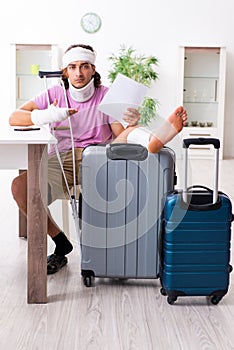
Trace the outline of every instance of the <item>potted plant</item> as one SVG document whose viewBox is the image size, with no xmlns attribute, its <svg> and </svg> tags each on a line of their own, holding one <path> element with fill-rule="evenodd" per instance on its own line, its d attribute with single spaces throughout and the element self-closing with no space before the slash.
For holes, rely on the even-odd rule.
<svg viewBox="0 0 234 350">
<path fill-rule="evenodd" d="M 111 63 L 111 67 L 108 74 L 108 78 L 112 84 L 118 73 L 120 73 L 128 77 L 133 79 L 138 82 L 150 87 L 152 81 L 158 80 L 158 75 L 155 69 L 158 63 L 158 59 L 154 56 L 150 56 L 140 55 L 136 53 L 136 50 L 130 47 L 121 46 L 118 54 L 113 54 L 108 58 Z M 142 105 L 139 109 L 141 116 L 140 124 L 147 125 L 156 115 L 156 108 L 157 100 L 153 98 L 149 97 L 145 97 L 143 101 Z"/>
</svg>

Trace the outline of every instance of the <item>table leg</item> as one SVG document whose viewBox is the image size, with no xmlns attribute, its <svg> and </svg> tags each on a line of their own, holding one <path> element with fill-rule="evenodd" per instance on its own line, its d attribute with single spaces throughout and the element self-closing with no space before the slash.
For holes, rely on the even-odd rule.
<svg viewBox="0 0 234 350">
<path fill-rule="evenodd" d="M 27 238 L 27 219 L 25 215 L 19 210 L 19 237 L 23 238 Z M 23 173 L 24 172 L 26 171 L 24 170 L 19 170 L 19 175 Z"/>
<path fill-rule="evenodd" d="M 28 250 L 28 303 L 47 303 L 47 199 L 47 194 L 48 190 L 47 181 L 47 145 L 37 144 L 30 145 L 28 147 L 28 187 L 27 228 Z"/>
</svg>

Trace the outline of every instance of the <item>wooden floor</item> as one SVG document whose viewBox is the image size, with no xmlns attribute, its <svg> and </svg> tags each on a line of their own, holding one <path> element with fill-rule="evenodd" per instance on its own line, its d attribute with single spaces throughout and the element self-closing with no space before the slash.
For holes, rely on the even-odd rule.
<svg viewBox="0 0 234 350">
<path fill-rule="evenodd" d="M 10 183 L 16 172 L 0 171 L 0 211 L 1 215 L 0 276 L 0 350 L 9 350 L 131 350 L 230 350 L 234 348 L 234 275 L 231 276 L 231 281 L 229 292 L 217 306 L 208 304 L 205 297 L 182 297 L 172 306 L 168 304 L 166 298 L 160 294 L 160 285 L 159 280 L 129 280 L 123 284 L 118 281 L 95 278 L 95 287 L 89 288 L 84 286 L 80 276 L 80 261 L 79 248 L 75 241 L 75 237 L 71 237 L 75 245 L 75 249 L 69 256 L 69 263 L 63 270 L 56 274 L 48 277 L 48 305 L 27 305 L 26 300 L 26 265 L 27 241 L 17 238 L 17 209 L 10 193 Z M 220 189 L 227 193 L 234 204 L 234 159 L 220 161 Z M 191 165 L 193 182 L 202 183 L 202 169 L 204 169 L 205 183 L 209 186 L 211 182 L 212 166 L 211 161 L 191 161 Z M 180 165 L 178 161 L 178 176 L 181 177 Z M 49 240 L 49 250 L 53 251 L 53 245 Z"/>
</svg>

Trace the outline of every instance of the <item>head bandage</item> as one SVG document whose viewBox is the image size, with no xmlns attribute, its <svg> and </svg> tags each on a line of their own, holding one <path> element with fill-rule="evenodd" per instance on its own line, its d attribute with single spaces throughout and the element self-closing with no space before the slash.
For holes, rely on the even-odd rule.
<svg viewBox="0 0 234 350">
<path fill-rule="evenodd" d="M 93 52 L 91 50 L 80 47 L 74 47 L 65 53 L 62 59 L 62 67 L 63 69 L 67 67 L 71 62 L 80 61 L 84 61 L 94 65 L 95 63 L 96 54 Z"/>
</svg>

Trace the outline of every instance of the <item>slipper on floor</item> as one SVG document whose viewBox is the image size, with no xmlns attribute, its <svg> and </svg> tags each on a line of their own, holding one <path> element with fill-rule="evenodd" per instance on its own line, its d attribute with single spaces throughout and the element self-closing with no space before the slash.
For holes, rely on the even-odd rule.
<svg viewBox="0 0 234 350">
<path fill-rule="evenodd" d="M 54 254 L 47 256 L 47 274 L 53 274 L 57 272 L 64 266 L 67 264 L 68 260 L 66 256 L 59 256 L 55 254 Z"/>
</svg>

